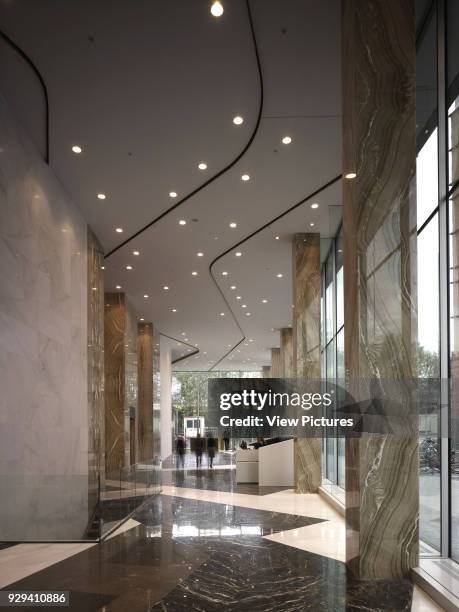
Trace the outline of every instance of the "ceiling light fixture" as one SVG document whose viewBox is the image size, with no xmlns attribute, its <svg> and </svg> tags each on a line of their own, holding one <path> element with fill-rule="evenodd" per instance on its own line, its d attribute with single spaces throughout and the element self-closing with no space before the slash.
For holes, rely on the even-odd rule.
<svg viewBox="0 0 459 612">
<path fill-rule="evenodd" d="M 186 220 L 182 220 L 184 219 L 180 220 L 179 221 L 179 225 L 183 226 L 186 225 L 187 221 L 186 223 Z"/>
<path fill-rule="evenodd" d="M 237 224 L 234 222 L 230 222 L 229 227 L 234 229 L 235 228 L 237 227 Z"/>
<path fill-rule="evenodd" d="M 199 257 L 203 257 L 204 256 L 203 252 L 198 252 L 197 255 Z"/>
<path fill-rule="evenodd" d="M 192 275 L 195 276 L 199 275 L 198 274 L 198 272 L 194 271 L 192 271 Z"/>
<path fill-rule="evenodd" d="M 241 300 L 242 299 L 241 296 L 237 296 L 236 298 L 237 300 Z"/>
<path fill-rule="evenodd" d="M 311 203 L 311 208 L 313 209 L 317 209 L 319 206 L 319 204 L 317 203 L 313 203 L 312 205 Z"/>
<path fill-rule="evenodd" d="M 149 299 L 149 295 L 148 294 L 144 294 L 144 296 L 143 297 L 147 299 L 148 297 Z"/>
<path fill-rule="evenodd" d="M 82 148 L 80 146 L 76 145 L 75 145 L 73 146 L 72 147 L 72 151 L 77 154 L 80 154 L 82 152 Z"/>
<path fill-rule="evenodd" d="M 346 174 L 345 173 L 345 178 L 348 179 L 353 179 L 357 177 L 355 176 L 357 176 L 355 172 L 351 172 Z"/>
<path fill-rule="evenodd" d="M 246 304 L 242 304 L 241 306 L 242 308 L 246 308 L 247 307 Z"/>
<path fill-rule="evenodd" d="M 243 117 L 242 117 L 238 115 L 233 118 L 233 124 L 237 125 L 241 125 L 242 124 L 244 120 Z"/>
<path fill-rule="evenodd" d="M 144 318 L 140 318 L 140 320 L 142 323 L 145 319 Z"/>
<path fill-rule="evenodd" d="M 169 291 L 169 286 L 164 286 L 163 289 L 167 291 L 168 289 Z"/>
<path fill-rule="evenodd" d="M 221 17 L 224 11 L 223 6 L 218 0 L 214 2 L 213 3 L 210 10 L 211 14 L 215 17 Z"/>
<path fill-rule="evenodd" d="M 237 287 L 233 285 L 229 288 L 232 290 L 235 290 L 236 288 Z"/>
<path fill-rule="evenodd" d="M 290 136 L 286 136 L 282 138 L 282 143 L 288 145 L 286 144 L 290 144 L 292 142 L 292 138 Z"/>
<path fill-rule="evenodd" d="M 246 316 L 250 316 L 251 314 L 252 313 L 248 312 L 247 311 Z"/>
<path fill-rule="evenodd" d="M 207 164 L 203 162 L 201 162 L 200 164 L 199 162 L 198 168 L 201 170 L 206 170 L 207 168 Z"/>
<path fill-rule="evenodd" d="M 225 314 L 226 313 L 222 312 L 221 311 L 220 316 L 225 316 Z"/>
<path fill-rule="evenodd" d="M 177 193 L 175 191 L 171 191 L 170 193 L 169 191 L 169 197 L 174 198 L 178 197 L 177 196 Z"/>
<path fill-rule="evenodd" d="M 266 303 L 269 301 L 266 299 L 262 299 L 262 301 L 261 299 L 262 303 Z"/>
<path fill-rule="evenodd" d="M 134 252 L 133 250 L 133 255 L 135 256 L 139 256 L 140 254 L 140 252 L 136 250 Z"/>
<path fill-rule="evenodd" d="M 127 270 L 132 270 L 132 266 L 128 265 L 126 267 Z"/>
<path fill-rule="evenodd" d="M 276 278 L 282 278 L 283 276 L 283 274 L 282 273 L 278 273 L 276 276 L 278 277 Z"/>
<path fill-rule="evenodd" d="M 116 228 L 115 232 L 116 231 L 118 233 L 122 233 L 123 231 L 123 229 L 121 228 Z"/>
<path fill-rule="evenodd" d="M 236 252 L 235 255 L 237 257 L 241 257 L 242 255 L 242 253 L 240 252 Z"/>
<path fill-rule="evenodd" d="M 105 200 L 106 199 L 106 195 L 103 193 L 98 193 L 97 196 L 97 198 L 101 200 Z"/>
<path fill-rule="evenodd" d="M 227 271 L 223 271 L 222 274 L 223 276 L 227 276 L 228 274 L 228 272 Z"/>
<path fill-rule="evenodd" d="M 172 311 L 174 313 L 178 312 L 177 311 L 177 309 L 173 308 Z"/>
<path fill-rule="evenodd" d="M 314 222 L 311 222 L 310 225 L 312 227 L 314 227 Z"/>
<path fill-rule="evenodd" d="M 123 288 L 119 285 L 117 285 L 116 288 L 117 290 L 121 290 L 119 289 Z"/>
<path fill-rule="evenodd" d="M 275 239 L 278 240 L 281 238 L 277 235 L 276 237 L 275 235 Z"/>
<path fill-rule="evenodd" d="M 241 180 L 245 182 L 249 181 L 250 179 L 250 175 L 246 174 L 244 174 L 241 176 Z"/>
</svg>

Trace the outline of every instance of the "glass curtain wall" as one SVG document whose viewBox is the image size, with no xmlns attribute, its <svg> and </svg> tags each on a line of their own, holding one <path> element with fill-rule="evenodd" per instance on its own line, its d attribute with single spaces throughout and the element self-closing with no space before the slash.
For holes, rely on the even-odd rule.
<svg viewBox="0 0 459 612">
<path fill-rule="evenodd" d="M 442 379 L 441 404 L 436 415 L 420 418 L 420 522 L 421 556 L 435 555 L 459 561 L 459 239 L 459 187 L 459 36 L 459 2 L 455 0 L 416 0 L 417 90 L 416 94 L 417 160 L 416 190 L 417 194 L 418 334 L 416 350 L 418 377 Z"/>
<path fill-rule="evenodd" d="M 341 229 L 332 241 L 328 254 L 322 267 L 322 276 L 321 315 L 322 323 L 321 346 L 322 378 L 335 384 L 344 379 L 344 289 L 343 266 L 343 247 L 342 232 Z M 344 503 L 345 471 L 345 452 L 344 439 L 324 438 L 322 446 L 322 463 L 323 485 L 329 492 Z"/>
</svg>

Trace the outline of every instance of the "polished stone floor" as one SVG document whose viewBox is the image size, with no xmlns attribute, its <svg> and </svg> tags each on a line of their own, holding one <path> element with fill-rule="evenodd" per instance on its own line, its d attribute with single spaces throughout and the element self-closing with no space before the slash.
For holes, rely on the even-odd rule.
<svg viewBox="0 0 459 612">
<path fill-rule="evenodd" d="M 71 594 L 70 610 L 91 612 L 146 611 L 236 611 L 367 610 L 411 610 L 413 589 L 408 580 L 365 583 L 356 581 L 348 575 L 340 555 L 330 555 L 323 541 L 335 539 L 342 524 L 335 512 L 318 495 L 300 496 L 283 489 L 272 493 L 242 492 L 232 488 L 235 479 L 223 467 L 217 471 L 200 470 L 200 474 L 183 474 L 173 477 L 171 485 L 165 485 L 163 494 L 151 499 L 137 510 L 132 520 L 115 535 L 100 545 L 93 545 L 9 585 L 7 589 L 52 590 L 68 590 Z M 418 607 L 417 610 L 435 610 L 435 607 Z M 181 487 L 182 482 L 201 486 Z"/>
</svg>

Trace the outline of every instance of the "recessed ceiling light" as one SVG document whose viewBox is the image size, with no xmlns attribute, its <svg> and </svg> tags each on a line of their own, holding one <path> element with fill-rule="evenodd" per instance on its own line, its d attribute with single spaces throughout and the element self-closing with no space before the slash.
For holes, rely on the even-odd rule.
<svg viewBox="0 0 459 612">
<path fill-rule="evenodd" d="M 236 288 L 237 287 L 233 285 L 229 288 L 232 290 L 235 290 Z"/>
<path fill-rule="evenodd" d="M 188 338 L 184 338 L 184 341 L 187 342 L 188 342 Z M 189 351 L 188 350 L 188 352 L 189 352 Z"/>
<path fill-rule="evenodd" d="M 353 179 L 357 177 L 356 173 L 352 172 L 345 174 L 345 178 L 348 179 Z"/>
<path fill-rule="evenodd" d="M 278 240 L 281 238 L 277 235 L 276 237 L 275 235 L 275 239 Z"/>
<path fill-rule="evenodd" d="M 169 195 L 171 198 L 175 198 L 177 197 L 177 193 L 175 191 L 171 191 L 170 193 L 169 191 Z"/>
<path fill-rule="evenodd" d="M 167 291 L 168 289 L 169 291 L 169 286 L 164 286 L 163 289 Z"/>
<path fill-rule="evenodd" d="M 101 269 L 104 270 L 105 270 L 105 266 L 101 266 Z M 339 250 L 338 252 L 340 252 Z"/>
<path fill-rule="evenodd" d="M 312 227 L 314 227 L 314 222 L 311 222 L 310 225 Z"/>
<path fill-rule="evenodd" d="M 97 198 L 101 200 L 105 200 L 106 199 L 106 195 L 103 193 L 98 193 L 97 196 Z"/>
<path fill-rule="evenodd" d="M 286 144 L 290 144 L 292 142 L 292 138 L 290 136 L 286 136 L 282 138 L 282 143 L 288 145 Z"/>
<path fill-rule="evenodd" d="M 149 298 L 149 295 L 148 294 L 144 294 L 143 298 L 144 297 L 145 298 Z"/>
<path fill-rule="evenodd" d="M 249 339 L 249 342 L 253 342 L 254 340 L 253 339 Z"/>
<path fill-rule="evenodd" d="M 223 271 L 222 274 L 223 276 L 227 276 L 228 274 L 228 272 L 227 271 Z"/>
<path fill-rule="evenodd" d="M 242 253 L 240 252 L 236 252 L 235 255 L 237 257 L 241 257 L 242 255 Z"/>
<path fill-rule="evenodd" d="M 142 323 L 145 319 L 144 318 L 140 318 L 140 320 Z"/>
<path fill-rule="evenodd" d="M 192 271 L 192 275 L 195 276 L 199 275 L 198 274 L 198 272 L 194 271 Z"/>
<path fill-rule="evenodd" d="M 128 265 L 126 267 L 127 270 L 132 270 L 132 266 Z"/>
<path fill-rule="evenodd" d="M 212 15 L 215 17 L 219 17 L 223 14 L 224 10 L 222 4 L 218 0 L 214 2 L 213 3 L 210 10 Z"/>
<path fill-rule="evenodd" d="M 72 147 L 72 151 L 77 154 L 80 154 L 82 152 L 82 148 L 80 146 L 76 145 L 75 145 L 73 146 Z"/>
<path fill-rule="evenodd" d="M 230 228 L 236 228 L 237 226 L 238 225 L 234 222 L 231 222 L 229 225 Z"/>
<path fill-rule="evenodd" d="M 172 311 L 172 312 L 176 313 L 174 312 L 177 312 L 177 309 L 173 308 Z"/>
<path fill-rule="evenodd" d="M 139 256 L 140 254 L 140 252 L 136 250 L 134 252 L 133 250 L 133 255 L 135 256 Z"/>
<path fill-rule="evenodd" d="M 118 290 L 122 288 L 119 284 L 118 286 L 117 284 L 116 289 L 118 289 Z"/>
<path fill-rule="evenodd" d="M 198 164 L 198 168 L 201 170 L 206 170 L 207 168 L 207 164 L 203 162 L 202 162 Z"/>
<path fill-rule="evenodd" d="M 262 301 L 261 299 L 262 303 L 266 303 L 269 301 L 266 299 L 262 299 Z"/>
<path fill-rule="evenodd" d="M 182 226 L 186 225 L 187 221 L 186 223 L 186 220 L 182 220 L 184 219 L 180 220 L 179 221 L 179 225 L 183 225 Z"/>
<path fill-rule="evenodd" d="M 225 314 L 226 313 L 222 312 L 221 311 L 220 316 L 225 316 Z"/>
<path fill-rule="evenodd" d="M 241 306 L 242 308 L 246 308 L 247 307 L 246 304 L 242 304 Z"/>
<path fill-rule="evenodd" d="M 250 316 L 251 314 L 252 313 L 248 312 L 247 311 L 246 316 Z"/>
<path fill-rule="evenodd" d="M 181 334 L 182 336 L 186 336 L 186 332 L 182 332 Z"/>
<path fill-rule="evenodd" d="M 313 209 L 317 209 L 319 206 L 319 204 L 317 203 L 313 203 L 312 205 L 311 203 L 311 208 Z"/>
<path fill-rule="evenodd" d="M 203 257 L 204 256 L 203 252 L 198 252 L 197 255 L 199 257 Z"/>
<path fill-rule="evenodd" d="M 283 274 L 282 273 L 278 273 L 276 276 L 279 278 L 282 278 L 283 276 Z"/>
<path fill-rule="evenodd" d="M 116 231 L 118 233 L 122 233 L 123 231 L 123 229 L 121 228 L 116 228 L 115 232 Z"/>
<path fill-rule="evenodd" d="M 242 299 L 241 296 L 237 296 L 236 298 L 237 300 L 241 300 Z"/>
<path fill-rule="evenodd" d="M 246 174 L 244 174 L 241 176 L 241 180 L 245 182 L 250 180 L 250 175 Z"/>
</svg>

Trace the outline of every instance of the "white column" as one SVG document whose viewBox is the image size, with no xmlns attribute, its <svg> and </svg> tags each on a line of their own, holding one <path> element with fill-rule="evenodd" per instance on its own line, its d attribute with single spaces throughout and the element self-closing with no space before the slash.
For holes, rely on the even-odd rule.
<svg viewBox="0 0 459 612">
<path fill-rule="evenodd" d="M 172 375 L 171 352 L 169 341 L 165 338 L 161 337 L 160 344 L 160 412 L 161 458 L 164 460 L 172 454 L 172 396 L 171 392 L 172 384 Z"/>
</svg>

